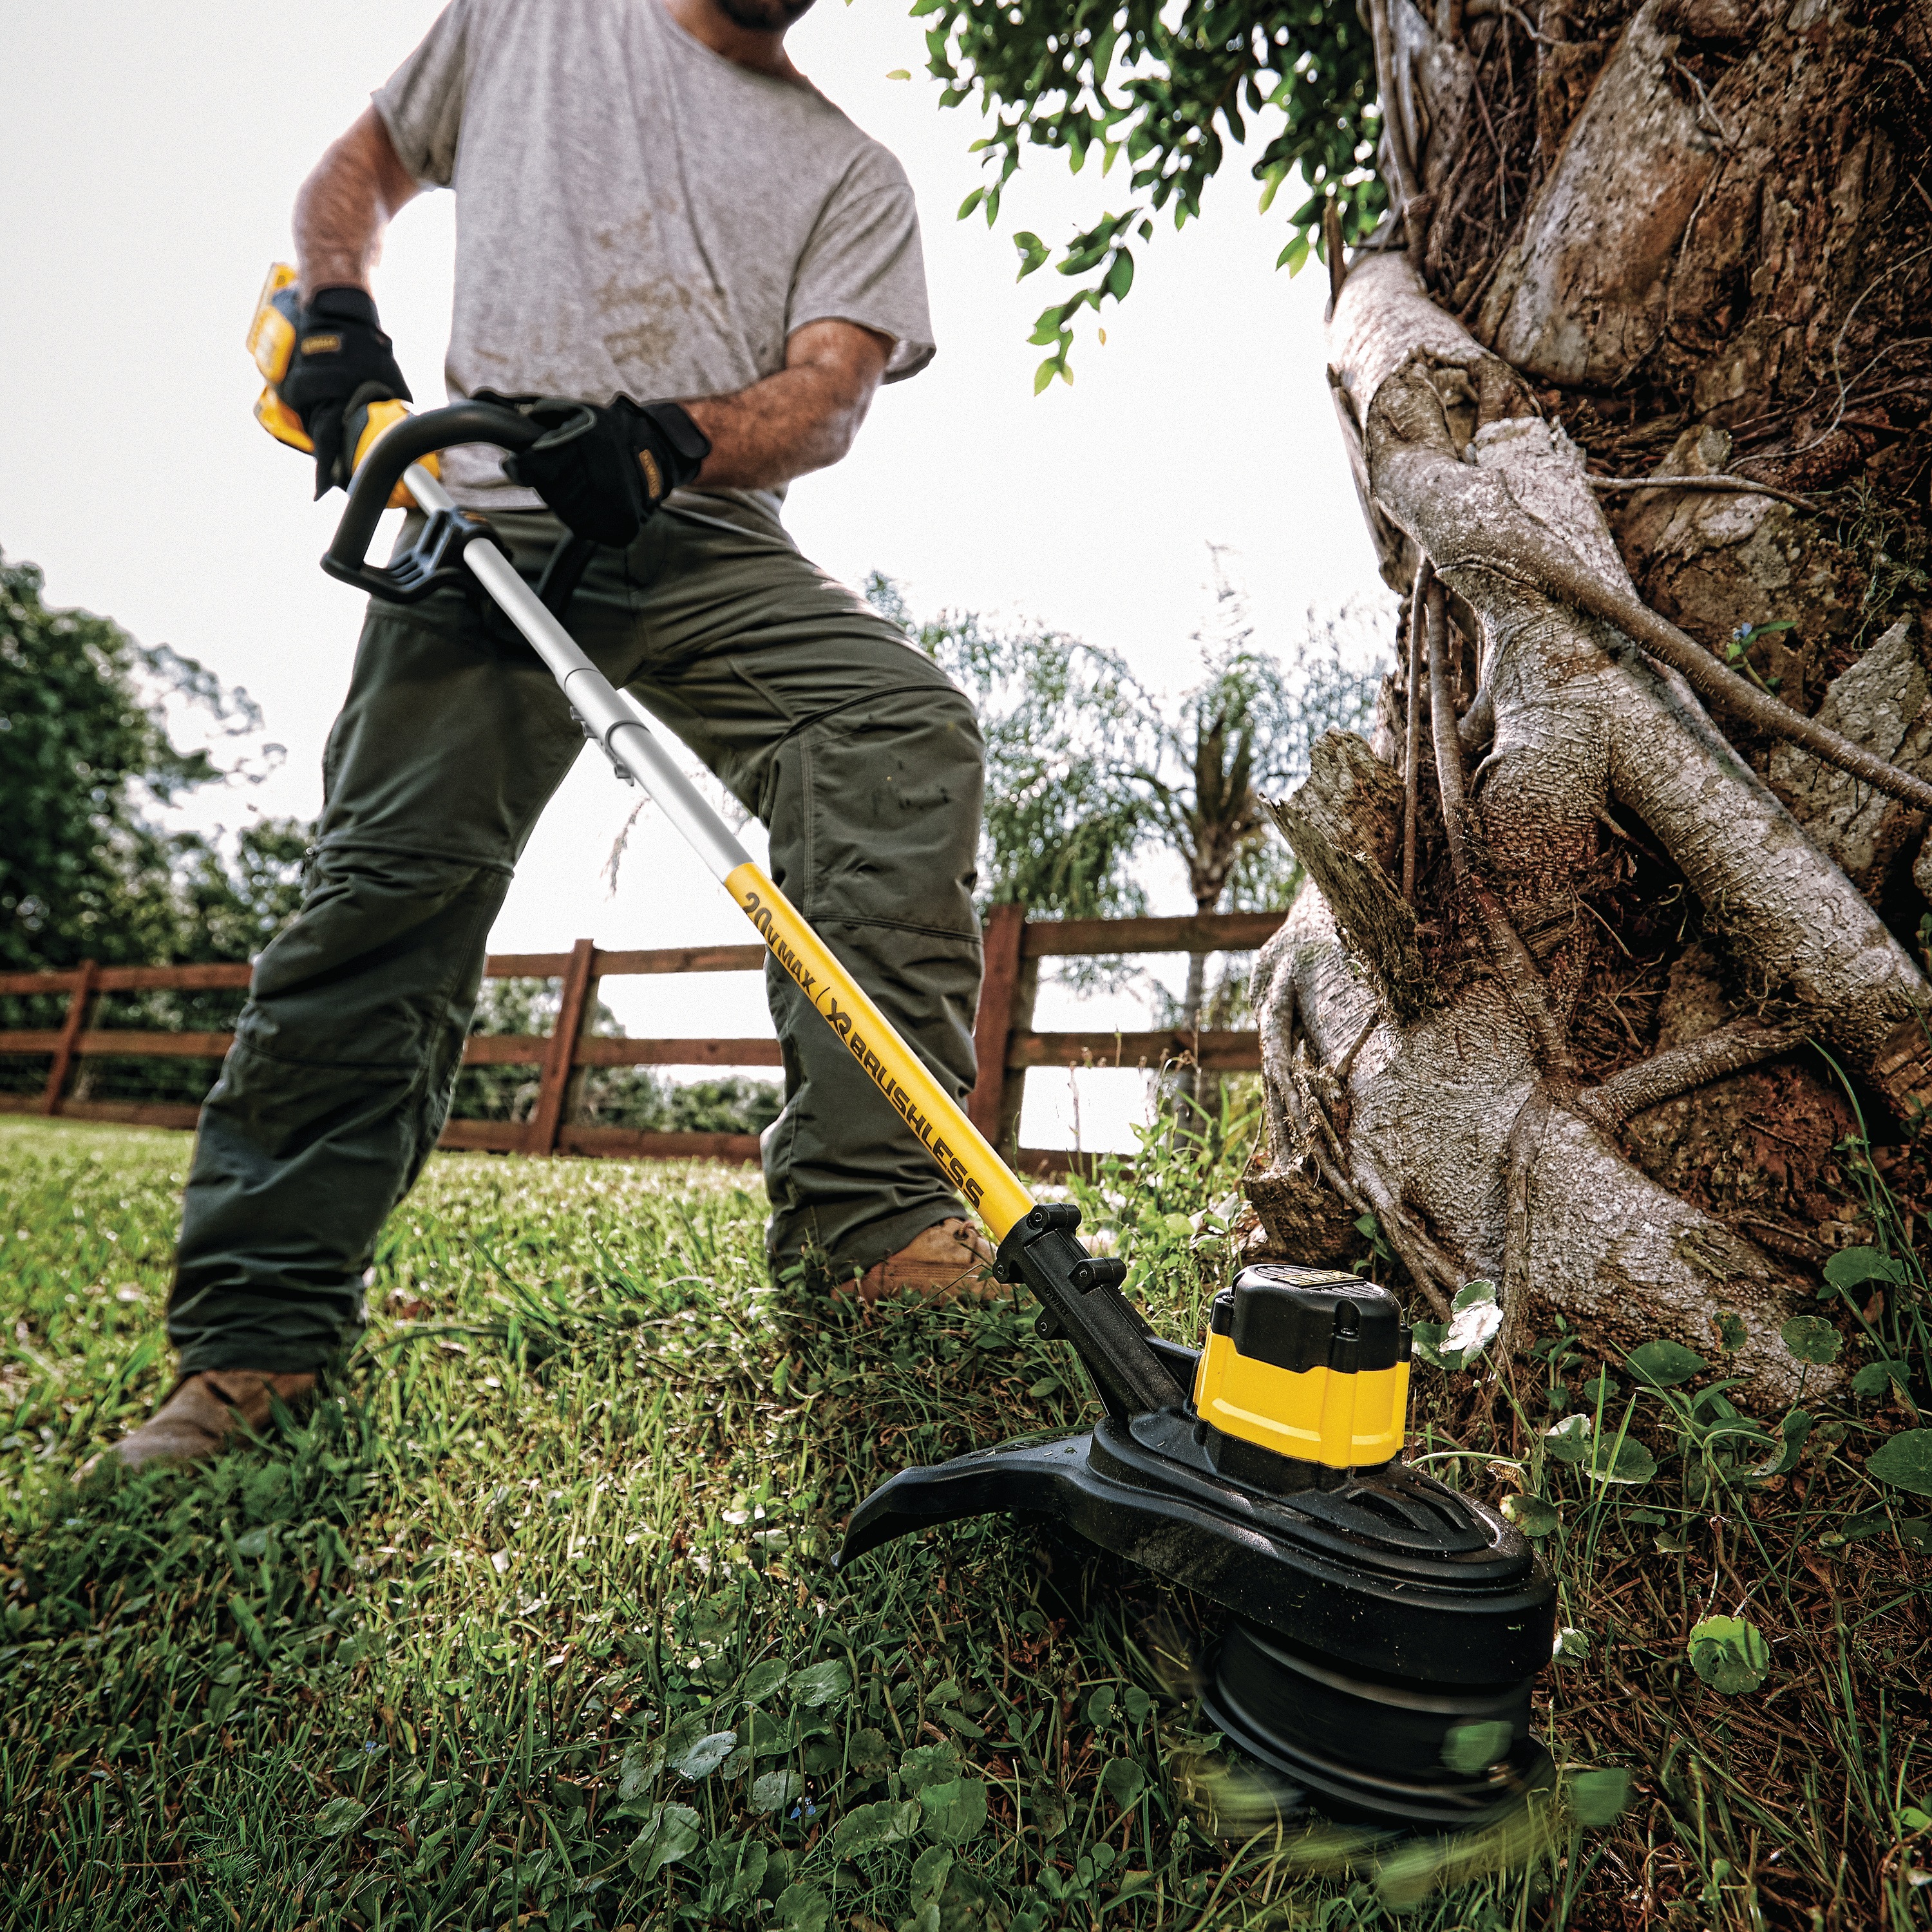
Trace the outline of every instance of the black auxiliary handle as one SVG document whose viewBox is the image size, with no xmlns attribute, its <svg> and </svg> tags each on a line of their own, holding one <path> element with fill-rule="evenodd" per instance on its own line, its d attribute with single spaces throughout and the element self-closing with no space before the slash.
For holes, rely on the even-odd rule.
<svg viewBox="0 0 1932 1932">
<path fill-rule="evenodd" d="M 388 602 L 412 604 L 446 587 L 467 588 L 471 580 L 461 564 L 462 551 L 473 541 L 499 542 L 484 519 L 454 507 L 430 512 L 413 545 L 386 567 L 369 564 L 366 554 L 391 497 L 409 466 L 429 454 L 457 445 L 484 442 L 514 452 L 527 448 L 545 432 L 516 410 L 473 400 L 407 417 L 374 444 L 353 478 L 343 518 L 321 564 L 326 574 Z M 584 538 L 567 538 L 553 554 L 538 590 L 546 605 L 560 616 L 596 547 Z"/>
</svg>

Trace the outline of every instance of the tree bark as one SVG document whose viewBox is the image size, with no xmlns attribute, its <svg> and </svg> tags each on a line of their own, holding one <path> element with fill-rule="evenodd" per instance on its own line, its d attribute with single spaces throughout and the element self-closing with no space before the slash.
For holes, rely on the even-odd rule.
<svg viewBox="0 0 1932 1932">
<path fill-rule="evenodd" d="M 1817 1287 L 1803 1262 L 1858 1228 L 1834 1148 L 1853 1121 L 1819 1048 L 1850 1074 L 1870 1120 L 1897 1144 L 1907 1196 L 1924 1182 L 1909 1134 L 1932 1097 L 1932 1002 L 1918 933 L 1932 886 L 1932 706 L 1928 706 L 1926 487 L 1932 468 L 1932 196 L 1913 170 L 1932 134 L 1932 83 L 1894 56 L 1925 4 L 1831 13 L 1821 0 L 1753 10 L 1743 0 L 1666 0 L 1544 10 L 1534 35 L 1506 8 L 1442 32 L 1408 0 L 1389 0 L 1373 16 L 1402 214 L 1338 276 L 1328 321 L 1330 389 L 1384 577 L 1412 597 L 1409 671 L 1389 685 L 1374 746 L 1330 734 L 1306 782 L 1274 813 L 1309 881 L 1256 969 L 1270 1145 L 1250 1192 L 1282 1250 L 1364 1203 L 1432 1306 L 1478 1275 L 1502 1284 L 1509 1343 L 1555 1312 L 1610 1352 L 1664 1336 L 1711 1355 L 1744 1326 L 1730 1367 L 1760 1404 L 1789 1401 L 1806 1375 L 1778 1333 Z"/>
</svg>

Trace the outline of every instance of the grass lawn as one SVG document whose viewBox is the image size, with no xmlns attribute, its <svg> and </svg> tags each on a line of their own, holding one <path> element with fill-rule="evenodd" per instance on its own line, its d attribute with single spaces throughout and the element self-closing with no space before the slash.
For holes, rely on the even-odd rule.
<svg viewBox="0 0 1932 1932">
<path fill-rule="evenodd" d="M 312 1419 L 208 1468 L 73 1486 L 82 1456 L 141 1417 L 167 1384 L 160 1321 L 188 1138 L 0 1118 L 0 1923 L 8 1928 L 853 1927 L 858 1932 L 1232 1927 L 1893 1927 L 1926 1923 L 1932 1790 L 1924 1501 L 1873 1480 L 1864 1458 L 1911 1418 L 1898 1393 L 1826 1406 L 1770 1445 L 1724 1441 L 1690 1387 L 1643 1393 L 1553 1337 L 1532 1377 L 1419 1373 L 1417 1452 L 1517 1510 L 1564 1579 L 1564 1653 L 1539 1694 L 1566 1783 L 1504 1844 L 1387 1846 L 1244 1826 L 1243 1785 L 1196 1726 L 1186 1688 L 1192 1637 L 1212 1613 L 1178 1590 L 1107 1574 L 1002 1520 L 903 1540 L 840 1577 L 828 1559 L 855 1500 L 896 1467 L 1079 1420 L 1088 1403 L 1068 1351 L 1035 1336 L 1029 1306 L 857 1310 L 764 1280 L 756 1184 L 724 1168 L 439 1156 L 386 1235 L 370 1288 L 371 1328 Z M 1142 1192 L 1089 1196 L 1090 1221 L 1137 1216 L 1150 1318 L 1191 1342 L 1225 1255 L 1187 1216 L 1228 1191 L 1227 1171 L 1158 1157 Z M 1580 1409 L 1628 1437 L 1612 1466 L 1544 1432 Z M 1693 1629 L 1717 1614 L 1744 1617 L 1755 1637 Z"/>
</svg>

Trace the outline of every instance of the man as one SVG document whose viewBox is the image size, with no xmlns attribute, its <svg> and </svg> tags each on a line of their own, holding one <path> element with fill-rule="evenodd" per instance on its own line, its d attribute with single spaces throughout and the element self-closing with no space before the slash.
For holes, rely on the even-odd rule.
<svg viewBox="0 0 1932 1932">
<path fill-rule="evenodd" d="M 532 577 L 568 528 L 602 543 L 568 608 L 568 627 L 604 672 L 679 735 L 770 831 L 772 874 L 940 1077 L 968 1091 L 981 956 L 970 898 L 982 781 L 982 746 L 968 701 L 894 627 L 799 556 L 778 521 L 785 484 L 844 455 L 878 385 L 915 374 L 933 354 L 914 197 L 898 164 L 806 83 L 784 52 L 785 31 L 811 0 L 457 0 L 303 186 L 294 215 L 303 305 L 296 358 L 281 389 L 316 443 L 319 491 L 346 481 L 356 411 L 376 396 L 408 396 L 369 290 L 386 222 L 426 185 L 453 188 L 460 213 L 449 393 L 571 398 L 599 406 L 587 434 L 554 434 L 508 464 L 486 447 L 447 452 L 443 478 L 458 501 L 484 514 Z M 326 804 L 302 911 L 259 959 L 232 1048 L 202 1114 L 168 1315 L 183 1378 L 153 1418 L 116 1447 L 123 1463 L 201 1456 L 314 1388 L 316 1372 L 356 1333 L 376 1236 L 439 1137 L 481 977 L 486 938 L 536 819 L 584 745 L 554 682 L 502 626 L 452 592 L 412 608 L 371 604 L 345 704 L 325 752 Z M 787 1106 L 764 1142 L 772 1263 L 820 1251 L 866 1292 L 947 1290 L 991 1257 L 921 1148 L 780 971 L 766 980 L 785 1066 Z"/>
</svg>

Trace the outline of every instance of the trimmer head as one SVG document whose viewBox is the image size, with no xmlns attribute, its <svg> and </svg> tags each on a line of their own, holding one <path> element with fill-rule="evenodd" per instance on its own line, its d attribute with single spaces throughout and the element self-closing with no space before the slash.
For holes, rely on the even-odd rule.
<svg viewBox="0 0 1932 1932">
<path fill-rule="evenodd" d="M 1042 1293 L 1044 1324 L 1116 1348 L 1123 1315 L 1136 1322 L 1138 1362 L 1102 1361 L 1094 1378 L 1112 1412 L 1089 1432 L 1022 1440 L 896 1475 L 868 1496 L 853 1516 L 839 1560 L 842 1566 L 908 1530 L 1002 1510 L 1058 1521 L 1088 1541 L 1213 1599 L 1232 1612 L 1210 1666 L 1206 1714 L 1226 1736 L 1330 1815 L 1437 1831 L 1486 1824 L 1543 1774 L 1547 1759 L 1530 1733 L 1531 1688 L 1552 1652 L 1555 1588 L 1528 1543 L 1499 1515 L 1400 1461 L 1410 1347 L 1394 1297 L 1349 1275 L 1271 1264 L 1248 1268 L 1214 1304 L 1207 1347 L 1199 1355 L 1148 1336 L 1116 1292 L 1120 1264 L 1089 1258 L 1072 1238 L 1077 1210 L 1038 1208 L 1001 1247 L 1001 1262 Z M 1130 1406 L 1118 1400 L 1130 1368 L 1162 1399 Z"/>
</svg>

